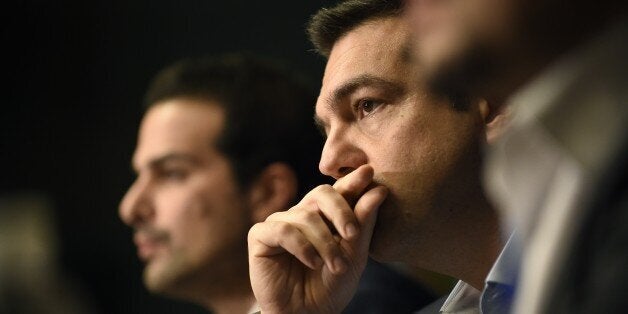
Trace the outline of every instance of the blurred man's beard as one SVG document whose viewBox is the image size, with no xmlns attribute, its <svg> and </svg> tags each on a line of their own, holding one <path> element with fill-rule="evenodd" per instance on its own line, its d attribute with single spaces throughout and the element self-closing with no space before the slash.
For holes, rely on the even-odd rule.
<svg viewBox="0 0 628 314">
<path fill-rule="evenodd" d="M 192 271 L 182 254 L 175 254 L 170 251 L 165 255 L 157 256 L 146 264 L 143 275 L 144 282 L 148 290 L 154 293 L 176 296 L 182 286 L 191 276 Z"/>
</svg>

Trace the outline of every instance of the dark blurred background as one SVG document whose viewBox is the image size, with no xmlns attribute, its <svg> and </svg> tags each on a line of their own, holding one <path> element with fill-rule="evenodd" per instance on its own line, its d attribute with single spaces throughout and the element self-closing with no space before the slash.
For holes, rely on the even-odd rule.
<svg viewBox="0 0 628 314">
<path fill-rule="evenodd" d="M 45 221 L 52 222 L 53 237 L 58 237 L 58 266 L 64 282 L 70 283 L 88 305 L 98 313 L 201 313 L 200 308 L 149 295 L 141 284 L 141 267 L 132 244 L 130 231 L 117 217 L 118 202 L 133 178 L 129 164 L 141 115 L 141 100 L 150 78 L 161 68 L 180 58 L 234 51 L 247 51 L 285 60 L 308 76 L 317 88 L 323 71 L 324 60 L 312 52 L 304 31 L 308 17 L 318 9 L 336 1 L 175 1 L 153 0 L 110 1 L 29 1 L 5 3 L 2 11 L 3 91 L 1 95 L 2 110 L 0 114 L 0 154 L 2 167 L 0 201 L 17 198 L 35 199 L 51 212 Z M 12 224 L 17 218 L 4 217 L 6 223 Z"/>
</svg>

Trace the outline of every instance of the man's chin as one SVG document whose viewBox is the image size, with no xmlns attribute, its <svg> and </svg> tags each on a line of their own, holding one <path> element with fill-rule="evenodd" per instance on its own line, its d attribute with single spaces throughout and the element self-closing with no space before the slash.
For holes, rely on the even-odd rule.
<svg viewBox="0 0 628 314">
<path fill-rule="evenodd" d="M 369 253 L 370 257 L 379 262 L 395 262 L 400 260 L 399 254 L 397 254 L 399 241 L 396 239 L 396 235 L 389 230 L 384 228 L 377 228 L 377 225 L 370 244 Z"/>
<path fill-rule="evenodd" d="M 175 288 L 181 276 L 179 271 L 171 265 L 166 265 L 165 261 L 153 260 L 146 264 L 143 274 L 143 280 L 146 287 L 150 292 L 158 294 L 171 294 L 171 291 L 176 290 Z"/>
<path fill-rule="evenodd" d="M 390 195 L 384 202 L 378 211 L 378 215 L 371 240 L 369 250 L 370 256 L 374 259 L 381 262 L 407 262 L 409 255 L 408 250 L 412 250 L 415 246 L 415 240 L 418 232 L 427 217 L 428 212 L 420 196 L 414 195 L 418 199 L 413 199 L 405 194 L 412 194 L 410 193 L 403 193 L 404 197 Z M 421 188 L 408 185 L 413 190 Z"/>
<path fill-rule="evenodd" d="M 144 284 L 149 291 L 153 293 L 162 293 L 166 290 L 168 285 L 164 279 L 159 269 L 154 264 L 150 262 L 146 264 L 143 274 L 143 280 Z"/>
</svg>

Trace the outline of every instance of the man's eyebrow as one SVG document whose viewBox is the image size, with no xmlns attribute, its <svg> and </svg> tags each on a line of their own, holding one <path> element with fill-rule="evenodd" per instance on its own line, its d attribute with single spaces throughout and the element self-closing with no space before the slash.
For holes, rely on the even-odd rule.
<svg viewBox="0 0 628 314">
<path fill-rule="evenodd" d="M 313 118 L 314 122 L 315 125 L 323 137 L 327 137 L 326 130 L 327 124 L 315 114 Z"/>
<path fill-rule="evenodd" d="M 398 83 L 368 74 L 364 74 L 349 80 L 335 89 L 327 99 L 327 103 L 333 110 L 334 104 L 338 103 L 343 99 L 355 92 L 358 89 L 364 87 L 374 87 L 383 89 L 395 96 L 402 94 L 405 90 L 403 84 Z"/>
<path fill-rule="evenodd" d="M 325 105 L 332 111 L 337 111 L 337 106 L 342 100 L 350 95 L 360 88 L 367 87 L 375 87 L 386 91 L 386 93 L 393 97 L 401 95 L 405 92 L 405 88 L 403 84 L 388 80 L 369 74 L 363 74 L 348 80 L 333 91 L 325 100 Z M 314 117 L 314 122 L 317 127 L 324 137 L 326 134 L 327 123 L 315 114 Z"/>
<path fill-rule="evenodd" d="M 148 168 L 153 169 L 163 167 L 163 165 L 169 162 L 183 162 L 195 164 L 199 163 L 198 159 L 188 154 L 182 153 L 170 153 L 153 159 L 148 162 Z M 131 166 L 137 173 L 137 167 L 134 165 Z"/>
<path fill-rule="evenodd" d="M 411 63 L 416 62 L 414 52 L 413 54 L 414 39 L 409 39 L 404 42 L 404 43 L 401 48 L 399 53 L 399 57 L 401 61 L 407 64 Z"/>
</svg>

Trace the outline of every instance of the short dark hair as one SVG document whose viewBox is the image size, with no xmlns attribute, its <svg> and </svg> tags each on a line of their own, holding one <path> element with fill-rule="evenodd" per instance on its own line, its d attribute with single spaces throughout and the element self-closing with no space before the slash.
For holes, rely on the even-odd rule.
<svg viewBox="0 0 628 314">
<path fill-rule="evenodd" d="M 316 93 L 305 81 L 277 61 L 242 53 L 217 56 L 209 56 L 179 61 L 161 71 L 150 84 L 144 102 L 147 109 L 163 101 L 181 97 L 188 97 L 211 101 L 225 110 L 225 127 L 216 143 L 217 149 L 224 153 L 230 161 L 240 186 L 246 189 L 265 167 L 274 162 L 285 162 L 295 171 L 298 178 L 300 195 L 320 182 L 323 177 L 319 174 L 317 166 L 322 148 L 322 137 L 314 126 L 312 119 Z"/>
<path fill-rule="evenodd" d="M 339 3 L 332 7 L 320 9 L 316 14 L 311 17 L 307 27 L 307 31 L 310 40 L 319 54 L 328 57 L 334 44 L 343 36 L 347 33 L 366 22 L 375 19 L 396 16 L 400 16 L 404 8 L 404 2 L 401 0 L 347 0 Z"/>
<path fill-rule="evenodd" d="M 310 40 L 314 46 L 316 51 L 324 57 L 328 57 L 334 45 L 338 40 L 351 31 L 367 22 L 377 19 L 391 17 L 400 17 L 403 12 L 405 4 L 403 0 L 344 0 L 332 7 L 320 9 L 310 20 L 307 28 L 307 32 Z M 430 86 L 432 93 L 448 98 L 451 104 L 454 109 L 463 111 L 468 109 L 471 99 L 470 95 L 466 92 L 462 91 L 442 85 Z"/>
</svg>

